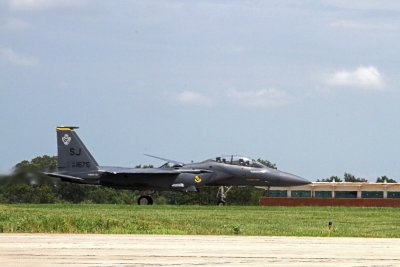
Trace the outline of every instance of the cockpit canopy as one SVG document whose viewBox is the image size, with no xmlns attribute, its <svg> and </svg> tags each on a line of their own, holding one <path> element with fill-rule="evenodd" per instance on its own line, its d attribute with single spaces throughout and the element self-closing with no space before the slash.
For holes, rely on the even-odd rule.
<svg viewBox="0 0 400 267">
<path fill-rule="evenodd" d="M 216 162 L 221 163 L 235 165 L 251 167 L 258 168 L 265 168 L 267 167 L 257 161 L 256 160 L 241 156 L 219 156 L 212 160 Z"/>
</svg>

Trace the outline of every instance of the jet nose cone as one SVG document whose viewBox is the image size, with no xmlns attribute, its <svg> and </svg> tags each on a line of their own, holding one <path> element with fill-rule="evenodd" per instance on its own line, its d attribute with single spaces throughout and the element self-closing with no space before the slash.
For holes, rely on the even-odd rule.
<svg viewBox="0 0 400 267">
<path fill-rule="evenodd" d="M 303 178 L 289 173 L 281 172 L 280 171 L 280 175 L 286 186 L 298 186 L 310 184 L 311 182 L 306 179 Z"/>
</svg>

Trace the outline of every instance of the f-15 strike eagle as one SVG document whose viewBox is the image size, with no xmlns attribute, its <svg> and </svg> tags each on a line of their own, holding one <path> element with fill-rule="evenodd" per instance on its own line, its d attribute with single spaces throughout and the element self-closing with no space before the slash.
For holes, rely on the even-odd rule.
<svg viewBox="0 0 400 267">
<path fill-rule="evenodd" d="M 257 161 L 241 156 L 221 156 L 196 163 L 187 164 L 154 156 L 150 156 L 172 163 L 172 167 L 166 164 L 158 168 L 132 168 L 100 166 L 81 140 L 75 130 L 79 127 L 65 126 L 56 127 L 57 134 L 58 156 L 58 167 L 57 172 L 45 173 L 49 176 L 59 178 L 63 181 L 75 183 L 98 185 L 122 189 L 129 189 L 145 191 L 157 190 L 197 191 L 197 188 L 204 186 L 219 186 L 219 204 L 223 206 L 227 194 L 231 186 L 261 186 L 265 187 L 276 186 L 296 186 L 309 184 L 309 181 L 295 175 L 267 167 Z M 150 205 L 154 203 L 150 194 L 144 194 L 138 198 L 138 205 Z"/>
</svg>

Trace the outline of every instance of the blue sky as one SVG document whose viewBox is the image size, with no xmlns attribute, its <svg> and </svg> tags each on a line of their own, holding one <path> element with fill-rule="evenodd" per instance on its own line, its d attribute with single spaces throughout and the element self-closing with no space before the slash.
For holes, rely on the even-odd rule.
<svg viewBox="0 0 400 267">
<path fill-rule="evenodd" d="M 348 172 L 372 181 L 383 174 L 400 181 L 400 161 L 398 157 L 400 145 L 400 93 L 399 88 L 400 44 L 400 3 L 396 1 L 161 1 L 2 0 L 0 4 L 0 112 L 1 136 L 0 173 L 8 173 L 17 162 L 38 156 L 56 154 L 55 126 L 60 125 L 78 125 L 80 136 L 101 165 L 133 166 L 137 164 L 163 164 L 157 160 L 145 157 L 144 153 L 153 154 L 186 162 L 202 160 L 221 154 L 241 154 L 273 161 L 280 169 L 314 180 Z"/>
</svg>

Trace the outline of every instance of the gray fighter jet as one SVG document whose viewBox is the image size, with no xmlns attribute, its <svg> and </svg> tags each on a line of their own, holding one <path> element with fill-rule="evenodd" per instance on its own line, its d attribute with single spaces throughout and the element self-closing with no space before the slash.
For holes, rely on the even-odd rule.
<svg viewBox="0 0 400 267">
<path fill-rule="evenodd" d="M 222 156 L 196 163 L 187 164 L 154 156 L 150 156 L 172 163 L 172 167 L 166 164 L 158 168 L 131 168 L 99 166 L 95 159 L 80 139 L 75 130 L 79 127 L 61 126 L 56 128 L 58 149 L 58 171 L 53 173 L 45 173 L 49 176 L 60 178 L 61 180 L 74 183 L 99 185 L 123 189 L 131 189 L 144 191 L 159 190 L 197 191 L 197 187 L 208 186 L 219 186 L 219 204 L 223 205 L 228 191 L 233 186 L 261 186 L 265 187 L 276 186 L 293 186 L 309 184 L 309 181 L 292 174 L 269 168 L 254 160 L 240 156 Z M 150 194 L 144 194 L 138 200 L 138 205 L 151 205 L 153 201 Z"/>
</svg>

